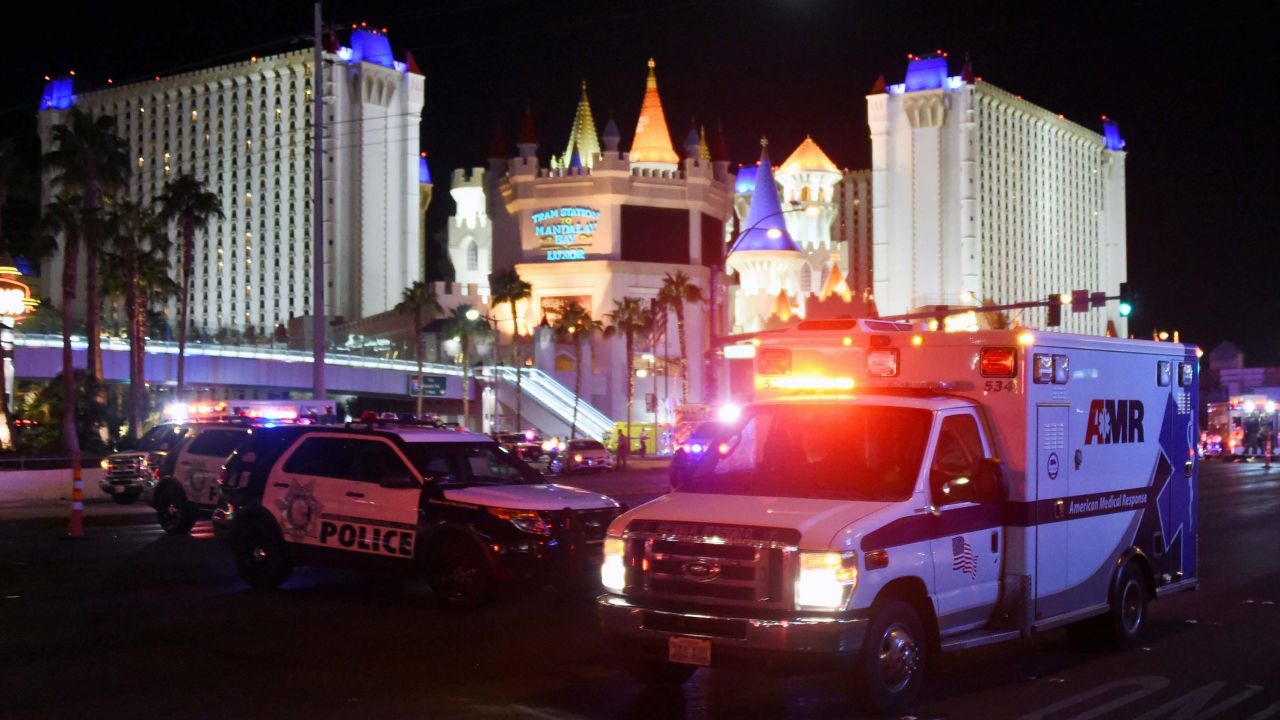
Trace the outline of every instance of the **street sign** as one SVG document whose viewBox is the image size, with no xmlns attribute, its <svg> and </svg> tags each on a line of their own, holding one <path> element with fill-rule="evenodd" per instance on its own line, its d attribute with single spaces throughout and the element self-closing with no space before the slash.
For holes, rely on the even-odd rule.
<svg viewBox="0 0 1280 720">
<path fill-rule="evenodd" d="M 412 397 L 444 397 L 447 377 L 434 375 L 423 375 L 419 386 L 416 374 L 409 374 L 408 379 L 408 394 Z"/>
</svg>

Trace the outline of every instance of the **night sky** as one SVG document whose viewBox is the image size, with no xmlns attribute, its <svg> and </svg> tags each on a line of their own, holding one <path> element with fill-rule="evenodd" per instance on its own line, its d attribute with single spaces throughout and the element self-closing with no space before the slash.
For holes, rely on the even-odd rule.
<svg viewBox="0 0 1280 720">
<path fill-rule="evenodd" d="M 1127 143 L 1129 279 L 1143 295 L 1131 325 L 1136 334 L 1172 328 L 1207 350 L 1226 338 L 1245 349 L 1249 365 L 1280 364 L 1276 280 L 1280 273 L 1277 233 L 1277 136 L 1267 22 L 1247 11 L 1178 7 L 1172 3 L 875 3 L 835 0 L 590 2 L 327 2 L 326 19 L 345 25 L 361 21 L 387 27 L 396 54 L 410 50 L 426 76 L 423 140 L 437 188 L 430 224 L 438 232 L 453 207 L 445 186 L 451 169 L 484 164 L 497 121 L 513 143 L 526 102 L 532 107 L 544 162 L 552 152 L 563 152 L 582 80 L 586 80 L 599 130 L 613 112 L 628 147 L 642 97 L 647 59 L 654 56 L 664 105 L 677 150 L 693 120 L 711 129 L 722 124 L 735 163 L 751 163 L 758 157 L 760 135 L 768 135 L 774 161 L 781 161 L 809 132 L 838 165 L 852 169 L 870 166 L 865 95 L 879 74 L 900 83 L 909 53 L 949 52 L 956 74 L 966 52 L 982 79 L 1095 130 L 1103 113 L 1116 120 Z M 0 104 L 0 134 L 34 147 L 34 117 L 44 77 L 76 70 L 80 89 L 164 75 L 281 51 L 311 32 L 311 2 L 150 3 L 145 14 L 119 3 L 41 3 L 44 20 L 29 27 L 11 27 Z"/>
</svg>

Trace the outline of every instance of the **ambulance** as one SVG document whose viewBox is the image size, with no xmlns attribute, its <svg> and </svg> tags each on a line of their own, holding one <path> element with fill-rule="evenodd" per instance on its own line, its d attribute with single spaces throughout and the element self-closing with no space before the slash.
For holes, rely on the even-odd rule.
<svg viewBox="0 0 1280 720">
<path fill-rule="evenodd" d="M 618 516 L 607 531 L 598 611 L 602 629 L 630 673 L 647 684 L 682 684 L 700 667 L 763 666 L 845 668 L 856 699 L 879 712 L 901 712 L 919 695 L 930 655 L 1032 636 L 1064 626 L 1075 639 L 1133 646 L 1147 622 L 1147 601 L 1197 586 L 1197 358 L 1194 346 L 1029 330 L 924 333 L 908 323 L 864 320 L 808 320 L 792 330 L 759 335 L 754 342 L 755 398 L 680 489 Z"/>
</svg>

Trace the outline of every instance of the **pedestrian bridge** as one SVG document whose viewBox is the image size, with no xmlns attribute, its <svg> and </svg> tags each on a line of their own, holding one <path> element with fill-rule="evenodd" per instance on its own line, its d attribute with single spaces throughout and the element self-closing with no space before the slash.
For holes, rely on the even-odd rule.
<svg viewBox="0 0 1280 720">
<path fill-rule="evenodd" d="M 187 343 L 185 369 L 187 384 L 254 388 L 259 390 L 311 392 L 312 388 L 312 353 L 303 351 L 217 344 Z M 574 393 L 538 368 L 478 367 L 472 383 L 472 400 L 477 399 L 475 385 L 490 383 L 498 402 L 508 408 L 507 416 L 519 402 L 521 417 L 547 434 L 568 435 L 573 415 Z M 414 361 L 387 359 L 329 352 L 324 360 L 328 393 L 399 399 L 407 398 L 410 378 L 417 374 L 417 365 Z M 14 337 L 14 369 L 17 379 L 48 380 L 56 376 L 62 369 L 62 339 L 61 335 L 19 334 Z M 177 342 L 148 341 L 144 373 L 149 382 L 175 383 L 177 370 Z M 118 338 L 103 338 L 103 378 L 110 382 L 128 382 L 128 342 Z M 580 401 L 577 410 L 577 434 L 601 440 L 614 422 L 591 405 Z M 431 363 L 423 363 L 424 374 L 446 377 L 443 399 L 462 400 L 462 366 Z M 73 336 L 72 346 L 76 368 L 85 368 L 87 344 L 83 337 Z"/>
</svg>

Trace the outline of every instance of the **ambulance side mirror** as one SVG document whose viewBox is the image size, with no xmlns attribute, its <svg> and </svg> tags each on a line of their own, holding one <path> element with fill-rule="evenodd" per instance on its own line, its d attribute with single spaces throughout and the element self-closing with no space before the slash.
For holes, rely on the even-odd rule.
<svg viewBox="0 0 1280 720">
<path fill-rule="evenodd" d="M 939 505 L 963 502 L 984 503 L 1000 502 L 1003 498 L 1003 486 L 999 460 L 994 458 L 983 458 L 972 473 L 951 475 L 934 472 L 942 477 L 936 477 L 933 484 L 937 490 L 934 501 Z"/>
</svg>

